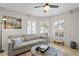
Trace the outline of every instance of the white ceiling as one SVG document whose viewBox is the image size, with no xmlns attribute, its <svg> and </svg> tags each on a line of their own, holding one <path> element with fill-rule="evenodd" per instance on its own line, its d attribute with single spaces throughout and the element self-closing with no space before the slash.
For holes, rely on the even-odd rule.
<svg viewBox="0 0 79 59">
<path fill-rule="evenodd" d="M 61 6 L 58 8 L 51 8 L 45 13 L 43 12 L 43 8 L 33 8 L 36 6 L 45 5 L 42 3 L 6 3 L 8 4 L 3 3 L 5 4 L 0 4 L 0 8 L 1 7 L 14 11 L 26 14 L 30 14 L 29 15 L 31 14 L 33 16 L 43 17 L 54 16 L 68 11 L 71 10 L 78 8 L 79 8 L 79 4 L 77 3 L 53 3 L 53 4 Z"/>
</svg>

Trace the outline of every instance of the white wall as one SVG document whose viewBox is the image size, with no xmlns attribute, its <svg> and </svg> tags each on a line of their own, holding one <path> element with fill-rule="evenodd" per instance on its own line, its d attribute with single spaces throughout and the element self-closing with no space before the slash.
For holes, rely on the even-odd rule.
<svg viewBox="0 0 79 59">
<path fill-rule="evenodd" d="M 5 49 L 6 51 L 7 47 L 7 43 L 8 39 L 7 41 L 9 35 L 16 35 L 20 34 L 18 35 L 22 34 L 26 34 L 27 32 L 27 23 L 26 22 L 31 19 L 32 20 L 37 22 L 37 33 L 38 35 L 40 30 L 39 29 L 40 24 L 39 26 L 39 22 L 42 21 L 48 21 L 49 23 L 49 35 L 51 39 L 54 39 L 54 35 L 53 28 L 54 30 L 53 25 L 53 23 L 57 20 L 64 20 L 65 24 L 64 26 L 65 30 L 65 37 L 63 41 L 69 46 L 71 40 L 73 40 L 77 42 L 78 46 L 79 49 L 79 26 L 78 28 L 79 22 L 78 24 L 79 20 L 79 11 L 77 11 L 73 13 L 68 12 L 68 13 L 63 14 L 53 17 L 46 18 L 32 17 L 33 16 L 29 17 L 30 16 L 26 15 L 12 11 L 1 8 L 0 9 L 0 20 L 1 18 L 1 17 L 5 15 L 14 17 L 19 18 L 23 19 L 22 20 L 22 29 L 3 29 L 2 37 L 2 41 L 3 45 L 2 43 L 2 49 Z"/>
<path fill-rule="evenodd" d="M 37 32 L 36 30 L 37 34 L 39 34 L 39 30 L 40 32 L 39 27 L 40 26 L 39 23 L 40 21 L 44 21 L 44 20 L 49 22 L 49 18 L 41 18 L 30 16 L 23 14 L 12 11 L 2 8 L 0 8 L 0 20 L 2 16 L 7 15 L 5 16 L 10 16 L 18 18 L 21 18 L 22 20 L 22 29 L 3 29 L 2 34 L 2 48 L 3 50 L 7 50 L 8 46 L 7 42 L 8 40 L 8 36 L 11 35 L 18 35 L 27 34 L 27 23 L 25 23 L 29 20 L 31 20 L 36 21 L 37 25 Z"/>
<path fill-rule="evenodd" d="M 75 12 L 70 13 L 72 12 L 68 12 L 57 16 L 51 18 L 52 30 L 53 31 L 54 28 L 53 23 L 58 20 L 64 20 L 64 24 L 65 22 L 64 27 L 65 31 L 64 29 L 65 35 L 65 37 L 63 41 L 65 42 L 67 46 L 71 46 L 69 45 L 70 43 L 70 41 L 76 41 L 78 46 L 76 47 L 79 48 L 79 11 L 73 11 Z M 52 32 L 52 39 L 54 38 L 54 32 Z"/>
<path fill-rule="evenodd" d="M 22 14 L 18 13 L 8 10 L 1 8 L 0 9 L 0 13 L 1 17 L 5 15 L 14 17 L 19 18 L 23 19 L 22 20 L 22 29 L 3 29 L 2 32 L 2 49 L 7 49 L 7 40 L 9 35 L 11 35 L 22 34 L 26 33 L 26 19 L 28 19 L 28 17 Z"/>
</svg>

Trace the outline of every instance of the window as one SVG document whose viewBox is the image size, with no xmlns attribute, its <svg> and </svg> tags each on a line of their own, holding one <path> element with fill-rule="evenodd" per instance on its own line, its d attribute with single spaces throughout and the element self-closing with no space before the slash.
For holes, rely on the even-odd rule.
<svg viewBox="0 0 79 59">
<path fill-rule="evenodd" d="M 48 22 L 41 22 L 40 25 L 40 33 L 48 33 Z"/>
<path fill-rule="evenodd" d="M 27 34 L 36 34 L 36 22 L 32 21 L 28 21 L 27 24 Z"/>
<path fill-rule="evenodd" d="M 54 33 L 55 37 L 61 38 L 59 37 L 63 38 L 64 36 L 64 21 L 62 20 L 58 20 L 60 21 L 56 21 L 54 24 Z"/>
</svg>

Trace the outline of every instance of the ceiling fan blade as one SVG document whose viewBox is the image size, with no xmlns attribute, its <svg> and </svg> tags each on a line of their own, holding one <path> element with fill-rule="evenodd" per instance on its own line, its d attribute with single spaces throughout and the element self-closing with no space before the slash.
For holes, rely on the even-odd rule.
<svg viewBox="0 0 79 59">
<path fill-rule="evenodd" d="M 35 6 L 35 8 L 43 7 L 45 6 Z"/>
<path fill-rule="evenodd" d="M 50 5 L 51 8 L 58 8 L 60 6 L 56 5 Z"/>
</svg>

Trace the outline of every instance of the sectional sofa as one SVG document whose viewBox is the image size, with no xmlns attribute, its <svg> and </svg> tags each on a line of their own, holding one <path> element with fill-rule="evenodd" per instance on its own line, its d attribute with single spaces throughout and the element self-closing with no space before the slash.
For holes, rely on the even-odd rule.
<svg viewBox="0 0 79 59">
<path fill-rule="evenodd" d="M 48 36 L 44 35 L 46 34 L 40 35 L 34 34 L 36 35 L 32 34 L 30 35 L 24 35 L 10 36 L 8 38 L 8 55 L 11 56 L 17 55 L 27 51 L 31 50 L 31 49 L 34 45 L 41 44 L 48 44 L 48 39 L 49 41 Z"/>
</svg>

